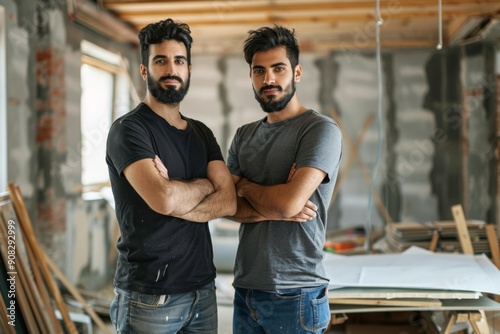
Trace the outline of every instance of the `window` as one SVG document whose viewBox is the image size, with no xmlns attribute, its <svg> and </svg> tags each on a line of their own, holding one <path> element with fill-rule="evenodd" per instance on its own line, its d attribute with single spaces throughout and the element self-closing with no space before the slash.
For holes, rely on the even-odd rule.
<svg viewBox="0 0 500 334">
<path fill-rule="evenodd" d="M 7 125 L 6 88 L 6 36 L 5 13 L 4 7 L 0 6 L 0 192 L 7 191 Z"/>
<path fill-rule="evenodd" d="M 112 121 L 129 110 L 129 87 L 127 74 L 122 65 L 123 61 L 120 55 L 108 51 L 87 41 L 83 41 L 81 45 L 82 49 L 81 85 L 82 92 L 81 99 L 82 163 L 82 183 L 84 187 L 97 186 L 107 183 L 109 179 L 107 167 L 105 161 L 106 138 Z"/>
</svg>

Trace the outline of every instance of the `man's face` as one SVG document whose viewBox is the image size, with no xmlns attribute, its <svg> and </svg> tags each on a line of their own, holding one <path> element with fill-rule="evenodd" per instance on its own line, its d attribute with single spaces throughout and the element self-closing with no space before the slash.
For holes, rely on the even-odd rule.
<svg viewBox="0 0 500 334">
<path fill-rule="evenodd" d="M 168 40 L 158 44 L 150 45 L 150 51 L 148 67 L 145 72 L 147 80 L 147 87 L 152 96 L 160 103 L 169 104 L 177 104 L 181 102 L 188 91 L 190 83 L 190 74 L 191 66 L 188 66 L 187 59 L 187 52 L 183 43 L 173 40 Z"/>
<path fill-rule="evenodd" d="M 292 69 L 284 47 L 280 47 L 265 51 L 256 52 L 253 58 L 250 74 L 252 80 L 255 99 L 260 103 L 262 110 L 269 113 L 283 110 L 295 94 L 296 89 L 295 84 L 296 79 L 294 69 Z"/>
</svg>

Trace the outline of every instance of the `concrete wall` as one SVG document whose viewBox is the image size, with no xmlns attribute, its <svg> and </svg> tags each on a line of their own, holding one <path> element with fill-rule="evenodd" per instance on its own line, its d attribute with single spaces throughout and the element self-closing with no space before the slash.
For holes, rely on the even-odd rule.
<svg viewBox="0 0 500 334">
<path fill-rule="evenodd" d="M 463 203 L 468 217 L 494 223 L 498 211 L 494 200 L 497 191 L 494 148 L 496 95 L 495 64 L 494 46 L 485 42 L 467 47 L 447 48 L 440 52 L 433 50 L 384 50 L 381 65 L 383 77 L 382 123 L 377 124 L 377 92 L 376 59 L 373 52 L 333 52 L 326 54 L 302 53 L 303 79 L 297 86 L 299 98 L 307 106 L 338 119 L 344 131 L 344 151 L 338 191 L 329 213 L 329 229 L 360 225 L 384 226 L 388 214 L 392 221 L 425 221 L 451 219 L 450 205 Z M 124 55 L 130 63 L 130 71 L 142 99 L 145 85 L 139 78 L 138 50 L 125 43 L 117 42 L 68 20 L 65 0 L 43 1 L 0 0 L 0 6 L 5 7 L 7 20 L 7 115 L 8 179 L 20 185 L 38 237 L 45 249 L 73 282 L 95 289 L 109 281 L 113 271 L 113 253 L 116 228 L 113 213 L 102 198 L 83 196 L 81 183 L 80 84 L 81 51 L 79 42 L 83 39 Z M 181 107 L 181 113 L 202 120 L 213 130 L 225 155 L 238 125 L 265 117 L 252 93 L 248 66 L 241 55 L 206 55 L 194 54 L 191 90 Z M 372 211 L 368 212 L 370 182 L 377 159 L 379 163 L 375 179 Z M 379 136 L 381 152 L 378 156 Z"/>
<path fill-rule="evenodd" d="M 97 205 L 92 201 L 82 199 L 81 170 L 80 89 L 80 76 L 81 60 L 80 41 L 84 39 L 118 53 L 126 55 L 131 62 L 137 63 L 137 49 L 128 44 L 117 42 L 78 24 L 68 18 L 66 0 L 43 1 L 0 0 L 0 6 L 5 8 L 6 22 L 7 130 L 7 179 L 19 185 L 27 205 L 37 238 L 50 257 L 60 266 L 71 280 L 76 282 L 88 268 L 92 268 L 94 263 L 114 245 L 90 242 L 96 237 L 91 234 L 93 224 L 105 224 L 108 230 L 112 231 L 113 217 L 107 217 L 105 205 Z M 108 263 L 103 271 L 101 267 L 97 273 L 101 276 L 110 276 L 111 269 Z M 102 247 L 92 259 L 92 246 Z M 80 245 L 82 249 L 75 249 L 74 245 Z M 88 242 L 79 242 L 82 238 Z"/>
</svg>

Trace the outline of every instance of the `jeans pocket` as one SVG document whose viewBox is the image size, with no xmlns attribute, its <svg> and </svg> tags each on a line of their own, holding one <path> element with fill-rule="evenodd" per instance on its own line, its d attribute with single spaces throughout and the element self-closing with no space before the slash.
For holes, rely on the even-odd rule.
<svg viewBox="0 0 500 334">
<path fill-rule="evenodd" d="M 312 332 L 316 332 L 327 327 L 331 317 L 329 305 L 328 300 L 328 295 L 321 293 L 321 295 L 317 297 L 307 292 L 307 289 L 305 289 L 302 294 L 301 299 L 301 308 L 300 312 L 301 318 L 301 324 L 304 330 Z"/>
<path fill-rule="evenodd" d="M 131 305 L 138 306 L 136 307 L 151 308 L 159 308 L 165 306 L 170 302 L 171 296 L 169 295 L 151 295 L 141 294 L 137 294 L 132 298 L 131 299 Z"/>
</svg>

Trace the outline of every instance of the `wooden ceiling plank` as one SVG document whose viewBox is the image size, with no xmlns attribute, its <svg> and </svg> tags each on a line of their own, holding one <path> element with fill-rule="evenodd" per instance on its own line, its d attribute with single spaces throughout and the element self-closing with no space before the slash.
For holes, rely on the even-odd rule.
<svg viewBox="0 0 500 334">
<path fill-rule="evenodd" d="M 111 11 L 122 20 L 126 21 L 139 30 L 146 25 L 169 17 L 188 23 L 196 39 L 197 50 L 205 50 L 226 52 L 237 48 L 237 52 L 241 52 L 241 43 L 246 36 L 248 30 L 275 23 L 294 27 L 298 33 L 299 42 L 313 43 L 313 48 L 324 50 L 349 47 L 354 48 L 370 49 L 374 48 L 373 26 L 374 22 L 374 0 L 313 0 L 309 2 L 302 0 L 187 0 L 183 1 L 155 0 L 101 0 L 104 8 Z M 423 48 L 436 46 L 438 34 L 438 0 L 381 0 L 381 11 L 384 23 L 381 29 L 382 46 L 388 48 Z M 485 17 L 493 17 L 500 14 L 500 0 L 443 0 L 443 26 L 445 43 L 461 27 L 468 17 L 478 16 Z M 367 32 L 367 35 L 360 48 L 359 35 Z"/>
<path fill-rule="evenodd" d="M 277 23 L 288 24 L 300 22 L 307 22 L 311 23 L 324 22 L 329 22 L 334 23 L 342 21 L 357 21 L 363 24 L 374 20 L 373 13 L 366 13 L 367 14 L 345 15 L 341 14 L 320 16 L 309 16 L 287 17 L 272 16 L 255 18 L 239 18 L 233 19 L 227 17 L 223 20 L 215 18 L 202 18 L 190 17 L 185 19 L 180 16 L 175 18 L 188 23 L 190 26 L 211 25 L 248 25 Z M 428 18 L 437 18 L 438 13 L 431 11 L 422 11 L 411 13 L 394 13 L 384 18 L 385 21 L 392 20 L 406 20 Z M 166 18 L 159 13 L 155 15 L 118 16 L 123 20 L 131 22 L 138 28 L 143 26 L 151 22 L 154 22 Z M 443 19 L 452 19 L 456 17 L 484 15 L 481 10 L 463 10 L 443 12 Z"/>
<path fill-rule="evenodd" d="M 236 13 L 282 11 L 287 12 L 294 11 L 335 10 L 333 11 L 346 10 L 353 10 L 358 9 L 373 10 L 374 5 L 373 1 L 350 2 L 306 2 L 294 4 L 277 4 L 273 5 L 265 4 L 248 4 L 241 2 L 235 2 L 211 1 L 197 7 L 193 7 L 185 5 L 173 7 L 171 3 L 167 1 L 155 1 L 149 0 L 146 2 L 135 1 L 126 3 L 122 2 L 116 2 L 104 1 L 104 7 L 115 12 L 124 13 L 136 13 L 156 11 L 167 11 L 175 15 L 202 13 L 210 12 L 217 13 Z M 393 2 L 386 1 L 381 3 L 381 10 L 387 9 L 400 10 L 407 8 L 412 9 L 416 9 L 427 6 L 437 9 L 437 2 L 434 0 L 417 0 L 409 3 Z M 446 9 L 464 5 L 472 4 L 477 7 L 488 5 L 498 5 L 498 0 L 457 0 L 449 1 L 443 0 L 443 8 Z"/>
</svg>

